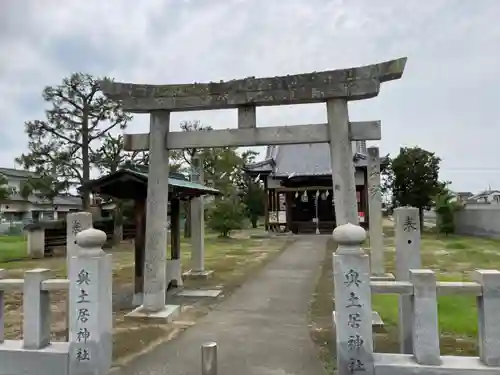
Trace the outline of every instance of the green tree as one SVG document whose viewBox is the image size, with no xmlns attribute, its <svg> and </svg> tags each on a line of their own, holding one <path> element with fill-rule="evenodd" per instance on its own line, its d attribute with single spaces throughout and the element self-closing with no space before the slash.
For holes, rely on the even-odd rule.
<svg viewBox="0 0 500 375">
<path fill-rule="evenodd" d="M 384 176 L 384 180 L 385 190 L 391 193 L 394 207 L 405 206 L 413 206 L 419 209 L 421 227 L 423 228 L 423 210 L 430 209 L 433 204 L 433 198 L 443 189 L 443 183 L 438 180 L 441 159 L 433 153 L 418 147 L 406 148 L 408 147 L 402 147 L 398 156 L 391 160 Z"/>
<path fill-rule="evenodd" d="M 218 197 L 208 206 L 207 213 L 207 224 L 209 228 L 218 233 L 222 237 L 226 238 L 230 236 L 231 231 L 238 229 L 242 229 L 244 227 L 245 219 L 245 214 L 246 208 L 235 192 L 225 196 Z"/>
<path fill-rule="evenodd" d="M 8 186 L 8 180 L 2 175 L 0 175 L 0 201 L 4 201 L 9 199 L 12 193 L 12 189 Z"/>
<path fill-rule="evenodd" d="M 266 193 L 261 182 L 257 181 L 244 172 L 243 168 L 244 166 L 255 162 L 255 157 L 259 154 L 251 149 L 241 154 L 241 159 L 237 164 L 237 184 L 242 201 L 245 205 L 248 218 L 249 218 L 253 228 L 257 228 L 258 220 L 264 213 L 265 205 L 264 203 L 267 198 Z"/>
<path fill-rule="evenodd" d="M 20 188 L 20 195 L 25 199 L 32 195 L 34 195 L 39 198 L 48 200 L 52 205 L 56 196 L 62 193 L 67 192 L 67 182 L 59 179 L 48 173 L 44 173 L 41 175 L 33 176 L 22 182 Z"/>
<path fill-rule="evenodd" d="M 96 79 L 90 75 L 81 73 L 74 73 L 69 77 L 63 79 L 62 84 L 55 86 L 49 86 L 44 89 L 42 95 L 45 102 L 49 103 L 49 107 L 46 111 L 46 119 L 25 122 L 25 130 L 29 138 L 28 148 L 29 152 L 18 157 L 15 161 L 28 170 L 33 170 L 43 176 L 56 176 L 58 183 L 56 187 L 66 191 L 71 185 L 83 185 L 90 180 L 90 174 L 92 157 L 101 140 L 110 130 L 117 128 L 124 129 L 131 117 L 124 112 L 119 104 L 105 97 L 101 92 L 98 85 L 100 79 Z M 90 193 L 85 186 L 82 190 L 82 203 L 85 210 L 90 208 Z"/>
<path fill-rule="evenodd" d="M 461 205 L 455 200 L 456 196 L 454 193 L 449 190 L 447 186 L 444 186 L 440 192 L 434 197 L 434 203 L 436 215 L 436 225 L 439 233 L 447 235 L 455 232 L 454 216 L 456 211 L 461 208 Z"/>
</svg>

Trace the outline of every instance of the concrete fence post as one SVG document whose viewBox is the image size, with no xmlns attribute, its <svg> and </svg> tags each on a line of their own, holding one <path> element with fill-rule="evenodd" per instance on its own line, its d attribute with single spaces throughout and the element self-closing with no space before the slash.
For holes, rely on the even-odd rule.
<svg viewBox="0 0 500 375">
<path fill-rule="evenodd" d="M 1 345 L 4 341 L 4 291 L 0 289 L 0 343 Z M 0 269 L 0 280 L 4 278 L 6 274 L 6 273 L 4 269 Z"/>
<path fill-rule="evenodd" d="M 478 299 L 478 329 L 479 351 L 479 356 L 482 362 L 488 366 L 500 366 L 500 322 L 499 318 L 500 306 L 500 271 L 496 270 L 476 270 L 473 274 L 473 279 L 482 285 L 482 294 Z"/>
<path fill-rule="evenodd" d="M 49 291 L 41 291 L 41 285 L 43 281 L 48 279 L 50 271 L 47 269 L 33 269 L 25 272 L 24 280 L 23 303 L 23 347 L 26 349 L 40 349 L 46 347 L 50 342 L 50 334 L 51 312 Z"/>
<path fill-rule="evenodd" d="M 396 281 L 410 281 L 410 269 L 421 269 L 421 264 L 420 243 L 421 239 L 419 213 L 417 208 L 411 207 L 399 207 L 394 210 L 395 225 L 396 259 Z M 400 352 L 404 354 L 413 354 L 413 335 L 412 331 L 413 319 L 413 310 L 411 296 L 405 295 L 399 295 L 399 322 L 398 326 L 399 330 Z"/>
<path fill-rule="evenodd" d="M 43 258 L 45 253 L 45 228 L 34 228 L 27 230 L 27 251 L 28 257 L 35 259 Z"/>
<path fill-rule="evenodd" d="M 349 223 L 338 227 L 333 231 L 333 236 L 338 245 L 337 250 L 333 256 L 333 267 L 335 307 L 334 324 L 336 331 L 337 365 L 338 375 L 348 375 L 359 372 L 365 375 L 374 375 L 372 319 L 370 275 L 370 263 L 368 255 L 364 253 L 361 246 L 366 237 L 366 232 L 362 227 Z"/>
<path fill-rule="evenodd" d="M 111 256 L 103 252 L 102 247 L 106 240 L 105 232 L 91 228 L 82 231 L 76 235 L 77 248 L 70 263 L 69 280 L 70 284 L 69 295 L 70 342 L 69 353 L 69 375 L 105 375 L 111 367 L 112 349 L 112 271 Z"/>
<path fill-rule="evenodd" d="M 417 362 L 422 365 L 431 365 L 438 366 L 441 364 L 438 319 L 436 282 L 436 274 L 431 270 L 426 270 L 410 270 L 410 277 L 413 284 L 414 292 L 412 299 L 413 311 L 413 325 L 412 329 L 413 347 L 413 353 Z"/>
</svg>

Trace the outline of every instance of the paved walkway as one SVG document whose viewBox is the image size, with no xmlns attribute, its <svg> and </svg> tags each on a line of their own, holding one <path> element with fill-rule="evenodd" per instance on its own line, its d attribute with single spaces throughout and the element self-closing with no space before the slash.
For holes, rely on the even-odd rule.
<svg viewBox="0 0 500 375">
<path fill-rule="evenodd" d="M 310 337 L 307 318 L 308 304 L 315 287 L 321 263 L 324 258 L 327 236 L 304 236 L 299 239 L 286 250 L 275 260 L 268 264 L 257 277 L 249 281 L 179 337 L 157 348 L 151 352 L 137 359 L 126 368 L 117 373 L 121 375 L 201 375 L 201 360 L 200 347 L 203 342 L 216 341 L 218 345 L 218 375 L 325 375 L 326 373 L 318 358 L 317 351 Z"/>
</svg>

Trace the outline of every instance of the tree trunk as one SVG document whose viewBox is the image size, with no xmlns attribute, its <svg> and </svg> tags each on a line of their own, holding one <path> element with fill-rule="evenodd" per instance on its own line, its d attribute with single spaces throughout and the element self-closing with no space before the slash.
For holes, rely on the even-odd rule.
<svg viewBox="0 0 500 375">
<path fill-rule="evenodd" d="M 252 216 L 251 219 L 252 228 L 254 229 L 258 227 L 258 216 Z"/>
<path fill-rule="evenodd" d="M 123 205 L 121 200 L 116 199 L 114 200 L 115 206 L 114 226 L 113 239 L 113 244 L 119 244 L 123 239 L 123 211 L 122 207 Z"/>
<path fill-rule="evenodd" d="M 184 232 L 184 238 L 191 238 L 191 200 L 189 200 L 185 202 L 184 207 L 185 213 Z"/>
<path fill-rule="evenodd" d="M 419 214 L 420 226 L 420 230 L 422 234 L 424 230 L 424 209 L 420 207 L 419 208 Z"/>
<path fill-rule="evenodd" d="M 84 184 L 88 183 L 90 179 L 90 171 L 89 148 L 89 137 L 88 114 L 89 108 L 86 104 L 83 111 L 82 128 L 81 130 L 82 136 L 82 183 L 84 186 L 82 190 L 82 207 L 84 211 L 88 211 L 90 207 L 90 192 L 88 188 Z"/>
</svg>

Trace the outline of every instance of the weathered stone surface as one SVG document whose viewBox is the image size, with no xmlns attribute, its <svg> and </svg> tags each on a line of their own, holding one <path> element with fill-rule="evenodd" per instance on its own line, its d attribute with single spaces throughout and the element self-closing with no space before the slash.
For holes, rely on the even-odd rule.
<svg viewBox="0 0 500 375">
<path fill-rule="evenodd" d="M 333 257 L 333 270 L 335 305 L 336 309 L 335 314 L 337 369 L 339 375 L 346 375 L 359 372 L 368 375 L 374 374 L 373 350 L 371 296 L 369 258 L 360 247 L 366 236 L 365 231 L 360 227 L 349 223 L 336 228 L 333 233 L 334 240 L 338 243 L 338 248 Z"/>
<path fill-rule="evenodd" d="M 352 146 L 349 134 L 349 127 L 347 101 L 343 99 L 331 99 L 327 101 L 327 113 L 330 145 L 330 156 L 331 160 L 335 215 L 337 225 L 341 225 L 349 223 L 354 224 L 358 224 L 359 220 L 356 194 L 355 171 L 352 154 Z"/>
<path fill-rule="evenodd" d="M 28 231 L 27 240 L 27 252 L 29 257 L 35 259 L 42 258 L 44 257 L 45 243 L 45 230 L 43 229 L 34 230 Z"/>
<path fill-rule="evenodd" d="M 164 146 L 168 135 L 170 119 L 170 113 L 165 111 L 150 113 L 150 142 L 151 146 L 149 167 L 146 215 L 146 230 L 144 280 L 143 310 L 153 312 L 165 309 L 166 273 L 166 250 L 168 227 L 168 217 L 167 213 L 168 201 L 168 179 L 169 173 L 168 152 Z"/>
<path fill-rule="evenodd" d="M 124 110 L 137 113 L 143 113 L 155 110 L 183 111 L 232 108 L 251 104 L 257 106 L 322 102 L 331 98 L 344 98 L 350 100 L 366 99 L 378 95 L 380 83 L 401 78 L 406 62 L 406 57 L 377 64 L 353 68 L 293 75 L 264 78 L 251 77 L 219 83 L 204 83 L 161 85 L 146 85 L 126 83 L 117 83 L 110 81 L 101 81 L 100 86 L 105 95 L 116 100 L 121 100 Z"/>
<path fill-rule="evenodd" d="M 384 275 L 384 250 L 383 237 L 382 214 L 382 198 L 380 180 L 380 162 L 379 147 L 370 147 L 368 150 L 368 161 L 367 165 L 368 185 L 369 223 L 369 234 L 371 253 L 370 262 L 372 275 Z"/>
<path fill-rule="evenodd" d="M 213 130 L 209 132 L 170 132 L 167 142 L 167 146 L 169 150 L 188 148 L 234 147 L 253 146 L 322 143 L 329 141 L 328 124 L 309 124 L 305 125 L 283 126 L 270 127 L 235 129 Z M 350 141 L 363 140 L 381 140 L 381 128 L 380 121 L 349 122 L 349 137 Z M 149 150 L 149 133 L 124 135 L 124 149 L 128 151 L 138 151 Z"/>
<path fill-rule="evenodd" d="M 407 355 L 387 353 L 374 353 L 375 361 L 375 375 L 499 375 L 499 367 L 488 367 L 481 363 L 477 357 L 445 356 L 441 356 L 441 365 L 420 365 L 415 362 L 413 355 Z"/>
<path fill-rule="evenodd" d="M 417 208 L 411 207 L 399 207 L 394 210 L 395 226 L 396 256 L 396 278 L 398 281 L 409 280 L 410 274 L 409 269 L 421 269 L 421 260 L 420 247 L 421 239 L 419 213 Z"/>
<path fill-rule="evenodd" d="M 413 307 L 414 311 L 413 318 L 413 353 L 417 362 L 423 365 L 441 365 L 440 353 L 439 336 L 437 303 L 436 282 L 436 276 L 432 270 L 410 270 L 410 277 L 414 287 Z"/>
<path fill-rule="evenodd" d="M 410 269 L 421 269 L 420 241 L 421 240 L 419 216 L 418 209 L 413 207 L 399 207 L 394 210 L 395 224 L 396 250 L 396 281 L 410 281 Z M 399 296 L 399 320 L 400 352 L 406 354 L 411 354 L 413 351 L 413 338 L 412 333 L 413 313 L 411 296 L 405 295 Z"/>
<path fill-rule="evenodd" d="M 198 273 L 205 271 L 204 260 L 204 240 L 205 236 L 204 231 L 205 224 L 204 223 L 204 199 L 201 195 L 201 197 L 192 198 L 190 207 L 191 211 L 191 270 Z M 203 159 L 197 154 L 192 160 L 192 180 L 203 185 L 204 183 L 204 178 Z"/>
<path fill-rule="evenodd" d="M 70 264 L 69 277 L 70 282 L 69 305 L 70 329 L 69 370 L 70 374 L 105 374 L 111 368 L 112 346 L 112 268 L 111 256 L 102 251 L 102 246 L 106 239 L 106 234 L 102 231 L 91 228 L 78 233 L 76 237 L 78 249 Z"/>
<path fill-rule="evenodd" d="M 70 268 L 70 264 L 72 257 L 77 255 L 79 247 L 76 242 L 76 237 L 79 233 L 92 227 L 92 214 L 89 212 L 76 212 L 72 213 L 68 213 L 66 220 L 67 224 L 66 228 L 67 234 L 66 254 L 67 264 L 67 270 L 71 269 Z"/>
<path fill-rule="evenodd" d="M 219 289 L 203 290 L 200 289 L 196 290 L 184 290 L 178 293 L 177 292 L 177 296 L 184 297 L 201 298 L 205 297 L 214 298 L 219 296 L 222 292 L 223 291 Z"/>
<path fill-rule="evenodd" d="M 500 320 L 497 318 L 500 310 L 500 271 L 496 270 L 476 270 L 473 274 L 473 278 L 482 285 L 482 293 L 478 300 L 478 319 L 479 327 L 478 331 L 479 341 L 479 355 L 483 363 L 490 366 L 500 366 Z"/>
</svg>

